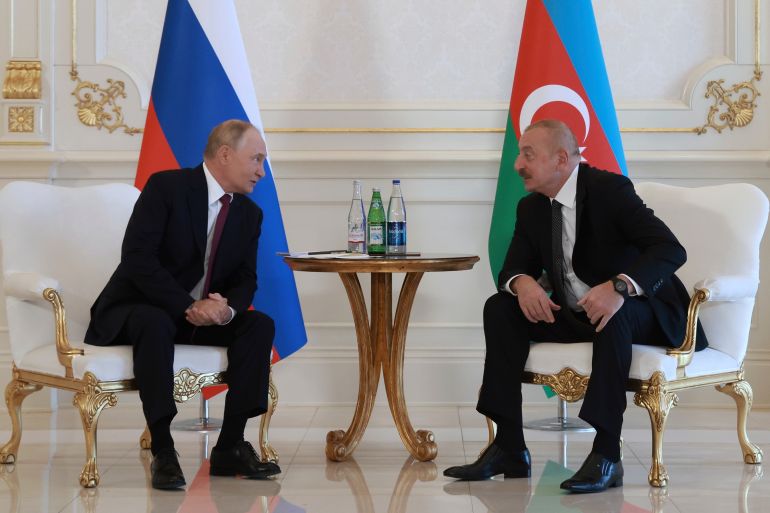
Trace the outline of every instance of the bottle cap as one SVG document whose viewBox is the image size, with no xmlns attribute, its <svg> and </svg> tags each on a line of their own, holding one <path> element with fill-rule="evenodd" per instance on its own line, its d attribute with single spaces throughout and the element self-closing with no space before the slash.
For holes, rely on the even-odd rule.
<svg viewBox="0 0 770 513">
<path fill-rule="evenodd" d="M 398 183 L 400 186 L 400 179 L 393 179 L 392 181 L 393 185 L 397 185 Z"/>
<path fill-rule="evenodd" d="M 380 188 L 378 187 L 373 187 L 372 190 L 374 192 L 380 192 Z"/>
<path fill-rule="evenodd" d="M 361 180 L 357 179 L 354 179 L 353 182 L 354 185 L 359 185 L 361 184 Z"/>
</svg>

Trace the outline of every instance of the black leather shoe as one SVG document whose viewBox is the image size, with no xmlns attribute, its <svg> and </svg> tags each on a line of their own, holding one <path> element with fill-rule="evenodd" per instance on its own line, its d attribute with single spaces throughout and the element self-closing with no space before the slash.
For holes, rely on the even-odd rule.
<svg viewBox="0 0 770 513">
<path fill-rule="evenodd" d="M 623 477 L 624 473 L 621 461 L 615 462 L 610 461 L 598 452 L 592 451 L 588 456 L 579 470 L 569 479 L 561 483 L 560 488 L 575 493 L 592 493 L 604 491 L 611 487 L 623 486 Z"/>
<path fill-rule="evenodd" d="M 246 441 L 239 441 L 236 445 L 229 449 L 225 450 L 219 449 L 215 446 L 212 450 L 210 460 L 210 475 L 219 476 L 232 476 L 239 475 L 246 478 L 257 479 L 264 479 L 277 474 L 281 472 L 280 467 L 276 464 L 272 462 L 262 462 L 257 455 L 252 445 Z"/>
<path fill-rule="evenodd" d="M 531 460 L 529 450 L 525 449 L 518 453 L 509 452 L 504 450 L 499 446 L 493 443 L 483 453 L 476 462 L 465 465 L 450 467 L 443 472 L 444 476 L 465 480 L 474 481 L 487 479 L 502 473 L 507 478 L 531 477 Z"/>
<path fill-rule="evenodd" d="M 151 465 L 152 487 L 156 489 L 165 490 L 177 489 L 185 485 L 186 483 L 183 473 L 178 460 L 178 455 L 173 448 L 169 448 L 160 450 L 153 458 Z"/>
</svg>

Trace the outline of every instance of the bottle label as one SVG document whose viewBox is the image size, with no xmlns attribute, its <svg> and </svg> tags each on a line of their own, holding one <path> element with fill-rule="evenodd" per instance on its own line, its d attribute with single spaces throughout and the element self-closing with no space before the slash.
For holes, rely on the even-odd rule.
<svg viewBox="0 0 770 513">
<path fill-rule="evenodd" d="M 384 227 L 380 224 L 373 224 L 369 226 L 369 246 L 378 245 L 383 245 L 385 241 L 384 240 Z"/>
<path fill-rule="evenodd" d="M 400 221 L 396 222 L 387 222 L 387 242 L 389 246 L 406 246 L 406 222 Z"/>
<path fill-rule="evenodd" d="M 365 242 L 365 232 L 364 228 L 362 224 L 356 224 L 349 227 L 348 234 L 348 242 Z"/>
</svg>

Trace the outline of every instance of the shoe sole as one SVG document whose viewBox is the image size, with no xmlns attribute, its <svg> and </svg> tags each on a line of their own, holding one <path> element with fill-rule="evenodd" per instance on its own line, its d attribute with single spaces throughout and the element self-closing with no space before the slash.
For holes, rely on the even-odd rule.
<svg viewBox="0 0 770 513">
<path fill-rule="evenodd" d="M 563 489 L 568 491 L 572 493 L 596 493 L 604 491 L 605 489 L 594 490 L 590 490 L 575 488 L 564 487 Z M 623 487 L 623 477 L 617 479 L 606 487 L 608 488 L 606 489 L 618 487 Z"/>
<path fill-rule="evenodd" d="M 524 473 L 504 473 L 504 478 L 508 479 L 509 478 L 527 478 L 531 477 L 531 469 Z"/>
<path fill-rule="evenodd" d="M 186 486 L 185 480 L 179 481 L 162 485 L 157 485 L 153 483 L 152 486 L 153 489 L 164 490 L 175 490 Z"/>
<path fill-rule="evenodd" d="M 481 481 L 490 479 L 497 475 L 503 474 L 504 478 L 508 479 L 513 478 L 527 478 L 531 477 L 531 469 L 525 473 L 518 472 L 516 473 L 507 473 L 503 472 L 487 476 L 470 477 L 453 475 L 450 473 L 443 472 L 443 476 L 464 481 Z"/>
<path fill-rule="evenodd" d="M 226 477 L 238 476 L 249 479 L 264 479 L 280 473 L 280 471 L 267 471 L 254 474 L 244 474 L 232 469 L 226 469 L 216 468 L 210 467 L 210 475 L 215 476 L 228 476 Z"/>
</svg>

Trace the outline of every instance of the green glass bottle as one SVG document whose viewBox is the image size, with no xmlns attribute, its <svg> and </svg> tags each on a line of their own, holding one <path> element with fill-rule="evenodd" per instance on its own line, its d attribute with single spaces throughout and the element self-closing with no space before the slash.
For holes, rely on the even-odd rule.
<svg viewBox="0 0 770 513">
<path fill-rule="evenodd" d="M 386 243 L 385 239 L 386 233 L 386 217 L 379 188 L 373 188 L 373 193 L 368 214 L 367 237 L 367 250 L 369 255 L 384 255 L 386 251 Z"/>
</svg>

